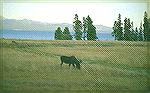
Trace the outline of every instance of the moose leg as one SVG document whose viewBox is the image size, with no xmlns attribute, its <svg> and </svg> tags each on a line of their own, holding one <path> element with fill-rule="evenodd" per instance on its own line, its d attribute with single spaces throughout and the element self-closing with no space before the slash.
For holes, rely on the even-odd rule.
<svg viewBox="0 0 150 93">
<path fill-rule="evenodd" d="M 63 63 L 62 60 L 60 65 L 62 66 Z"/>
<path fill-rule="evenodd" d="M 69 64 L 69 68 L 70 66 L 72 64 Z"/>
<path fill-rule="evenodd" d="M 74 66 L 76 65 L 72 64 L 74 68 L 76 67 Z"/>
</svg>

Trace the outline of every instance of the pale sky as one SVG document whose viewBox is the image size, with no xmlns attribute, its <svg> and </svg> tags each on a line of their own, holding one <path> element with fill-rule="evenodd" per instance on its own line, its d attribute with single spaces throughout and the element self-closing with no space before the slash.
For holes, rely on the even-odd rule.
<svg viewBox="0 0 150 93">
<path fill-rule="evenodd" d="M 75 14 L 78 14 L 79 18 L 79 20 L 82 20 L 83 17 L 87 17 L 87 15 L 90 15 L 95 25 L 102 25 L 112 27 L 115 20 L 117 20 L 119 12 L 121 14 L 122 22 L 123 24 L 123 21 L 125 18 L 126 17 L 130 18 L 134 23 L 134 27 L 135 26 L 139 27 L 140 23 L 143 19 L 144 11 L 147 11 L 147 4 L 145 3 L 65 3 L 67 2 L 61 3 L 9 3 L 5 2 L 7 3 L 3 3 L 3 16 L 7 18 L 14 19 L 27 19 L 44 22 L 53 23 L 71 23 L 72 25 L 73 19 Z"/>
</svg>

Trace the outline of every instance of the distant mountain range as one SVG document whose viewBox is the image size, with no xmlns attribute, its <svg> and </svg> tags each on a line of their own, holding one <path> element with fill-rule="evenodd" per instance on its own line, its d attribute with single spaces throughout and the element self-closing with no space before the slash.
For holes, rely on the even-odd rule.
<svg viewBox="0 0 150 93">
<path fill-rule="evenodd" d="M 5 30 L 17 30 L 21 31 L 19 30 L 28 31 L 54 31 L 58 28 L 56 27 L 61 27 L 61 29 L 65 29 L 63 28 L 68 27 L 70 31 L 73 31 L 73 26 L 72 24 L 64 23 L 55 23 L 57 24 L 53 23 L 44 23 L 37 21 L 30 20 L 26 19 L 20 20 L 13 19 L 9 19 L 2 17 L 0 17 L 0 20 L 3 25 L 3 26 L 0 27 L 1 31 L 2 29 Z M 95 25 L 97 32 L 111 33 L 112 32 L 112 28 L 110 27 L 105 26 L 101 25 Z"/>
</svg>

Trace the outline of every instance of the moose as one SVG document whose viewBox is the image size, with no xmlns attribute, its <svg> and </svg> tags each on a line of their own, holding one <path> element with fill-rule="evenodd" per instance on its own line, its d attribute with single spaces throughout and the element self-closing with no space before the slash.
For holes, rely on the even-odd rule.
<svg viewBox="0 0 150 93">
<path fill-rule="evenodd" d="M 61 61 L 61 65 L 60 63 L 61 67 L 63 63 L 69 64 L 69 68 L 71 64 L 72 65 L 73 65 L 74 68 L 77 67 L 75 68 L 80 69 L 80 64 L 82 61 L 77 59 L 75 56 L 62 56 L 60 57 Z"/>
</svg>

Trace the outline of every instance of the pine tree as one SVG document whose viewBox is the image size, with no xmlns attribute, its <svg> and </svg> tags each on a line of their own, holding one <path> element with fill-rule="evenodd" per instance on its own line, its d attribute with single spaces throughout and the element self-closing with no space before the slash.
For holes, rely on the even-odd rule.
<svg viewBox="0 0 150 93">
<path fill-rule="evenodd" d="M 142 26 L 142 22 L 140 23 L 139 34 L 139 38 L 138 36 L 139 40 L 139 41 L 143 41 L 143 31 Z"/>
<path fill-rule="evenodd" d="M 139 35 L 138 30 L 136 26 L 134 36 L 134 41 L 139 41 L 139 37 L 138 39 Z"/>
<path fill-rule="evenodd" d="M 123 29 L 121 25 L 122 25 L 121 20 L 121 14 L 119 14 L 118 19 L 117 25 L 118 27 L 117 26 L 118 32 L 118 40 L 122 40 L 123 38 Z"/>
<path fill-rule="evenodd" d="M 132 32 L 131 31 L 132 25 L 129 18 L 128 18 L 127 22 L 127 26 L 129 34 L 128 33 L 129 41 L 132 41 Z"/>
<path fill-rule="evenodd" d="M 63 40 L 72 40 L 72 37 L 69 31 L 69 28 L 67 27 L 66 26 L 63 32 Z"/>
<path fill-rule="evenodd" d="M 62 40 L 62 32 L 60 27 L 59 26 L 55 32 L 55 40 Z"/>
<path fill-rule="evenodd" d="M 96 32 L 96 28 L 93 24 L 93 22 L 89 15 L 88 15 L 86 19 L 87 23 L 87 40 L 96 40 L 97 39 Z"/>
<path fill-rule="evenodd" d="M 127 23 L 127 18 L 125 18 L 124 23 L 124 40 L 128 40 L 128 35 L 126 35 L 130 32 L 128 32 Z"/>
<path fill-rule="evenodd" d="M 131 27 L 130 36 L 131 34 L 130 38 L 131 36 L 131 41 L 136 41 L 137 40 L 137 36 L 136 29 L 138 32 L 137 27 L 134 31 L 133 20 L 131 23 Z"/>
<path fill-rule="evenodd" d="M 131 26 L 132 26 L 130 22 L 130 19 L 129 18 L 125 18 L 124 23 L 124 39 L 127 41 L 131 41 L 132 39 Z"/>
<path fill-rule="evenodd" d="M 115 38 L 115 40 L 123 40 L 123 30 L 121 20 L 121 14 L 119 14 L 118 19 L 118 20 L 114 22 L 113 30 L 112 34 Z"/>
<path fill-rule="evenodd" d="M 73 24 L 74 24 L 73 27 L 75 32 L 75 36 L 76 40 L 81 40 L 82 38 L 82 24 L 80 20 L 78 19 L 78 15 L 76 13 L 75 16 Z"/>
<path fill-rule="evenodd" d="M 148 31 L 149 33 L 148 28 L 149 28 L 148 25 L 148 15 L 146 11 L 145 10 L 144 16 L 144 20 L 143 29 L 144 37 L 144 41 L 147 41 L 148 39 Z"/>
<path fill-rule="evenodd" d="M 83 17 L 83 40 L 86 40 L 87 36 L 87 21 L 85 17 Z"/>
<path fill-rule="evenodd" d="M 148 20 L 148 34 L 147 37 L 148 35 L 147 41 L 150 41 L 150 17 Z"/>
<path fill-rule="evenodd" d="M 117 40 L 117 21 L 114 22 L 114 23 L 112 35 L 113 36 L 115 37 L 115 40 Z"/>
</svg>

